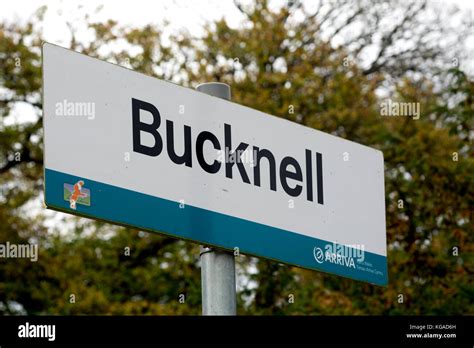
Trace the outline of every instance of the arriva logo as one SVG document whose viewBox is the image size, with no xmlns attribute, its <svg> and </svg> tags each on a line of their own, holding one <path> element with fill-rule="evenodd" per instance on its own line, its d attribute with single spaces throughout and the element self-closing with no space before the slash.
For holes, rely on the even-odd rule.
<svg viewBox="0 0 474 348">
<path fill-rule="evenodd" d="M 335 264 L 340 265 L 356 269 L 354 259 L 358 262 L 363 262 L 365 258 L 364 245 L 354 244 L 356 245 L 345 245 L 334 243 L 325 245 L 325 252 L 319 247 L 314 247 L 313 252 L 314 257 L 317 263 L 321 264 L 324 262 L 329 262 Z"/>
<path fill-rule="evenodd" d="M 315 247 L 313 251 L 314 256 L 315 260 L 319 263 L 323 263 L 324 259 L 324 254 L 322 249 L 318 247 Z"/>
</svg>

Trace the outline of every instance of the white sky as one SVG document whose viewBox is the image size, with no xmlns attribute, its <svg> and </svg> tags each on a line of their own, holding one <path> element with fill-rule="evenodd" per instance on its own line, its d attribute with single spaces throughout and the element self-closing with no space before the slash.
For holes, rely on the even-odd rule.
<svg viewBox="0 0 474 348">
<path fill-rule="evenodd" d="M 47 40 L 53 42 L 63 38 L 66 32 L 65 19 L 71 20 L 78 17 L 77 7 L 82 4 L 84 11 L 91 14 L 93 19 L 102 20 L 112 19 L 116 20 L 121 24 L 129 24 L 135 26 L 141 26 L 150 23 L 160 23 L 164 20 L 169 20 L 172 28 L 181 29 L 185 28 L 194 33 L 198 33 L 203 24 L 207 21 L 211 21 L 225 17 L 230 26 L 237 26 L 243 18 L 242 14 L 235 7 L 232 0 L 167 0 L 161 1 L 139 0 L 122 1 L 112 0 L 92 0 L 88 1 L 72 0 L 2 0 L 0 7 L 0 19 L 18 20 L 25 20 L 40 6 L 47 5 L 48 9 L 45 19 L 45 35 Z M 471 11 L 471 16 L 474 9 L 474 1 L 464 0 L 446 0 L 435 2 L 453 4 L 463 9 Z M 285 2 L 285 0 L 274 0 L 270 3 L 275 7 Z M 94 10 L 100 5 L 104 5 L 98 16 L 93 14 Z M 317 2 L 306 1 L 305 5 L 309 7 Z M 62 11 L 63 16 L 57 16 L 59 10 Z"/>
<path fill-rule="evenodd" d="M 40 6 L 47 5 L 48 9 L 45 16 L 44 27 L 44 36 L 46 41 L 68 47 L 70 36 L 66 21 L 71 22 L 80 29 L 80 23 L 86 13 L 90 15 L 92 21 L 105 21 L 109 19 L 117 20 L 120 25 L 128 25 L 136 27 L 140 27 L 150 23 L 159 24 L 166 20 L 170 23 L 169 29 L 173 31 L 178 30 L 187 30 L 195 36 L 200 34 L 202 26 L 207 22 L 212 22 L 224 17 L 231 27 L 238 27 L 244 17 L 235 6 L 233 0 L 165 0 L 161 1 L 141 0 L 127 0 L 123 1 L 111 0 L 92 0 L 86 1 L 72 0 L 1 0 L 0 9 L 0 20 L 17 21 L 26 21 Z M 446 4 L 459 6 L 462 10 L 470 12 L 471 18 L 474 18 L 474 0 L 430 0 L 441 8 L 447 8 Z M 79 30 L 76 34 L 79 41 L 88 41 L 93 40 L 92 33 Z M 310 10 L 317 5 L 319 1 L 307 0 L 303 3 Z M 472 35 L 466 45 L 469 52 L 474 52 L 474 40 Z M 271 7 L 279 7 L 287 0 L 270 0 Z M 468 71 L 474 71 L 474 63 L 463 67 Z M 95 11 L 98 6 L 103 6 L 100 12 Z M 243 0 L 244 4 L 253 2 L 251 0 Z M 77 10 L 79 6 L 83 6 L 81 10 Z M 166 40 L 166 31 L 164 37 Z"/>
<path fill-rule="evenodd" d="M 167 19 L 173 28 L 180 29 L 185 28 L 192 32 L 199 31 L 205 22 L 219 19 L 224 15 L 232 25 L 237 25 L 243 17 L 230 0 L 211 0 L 203 1 L 181 0 L 154 1 L 144 0 L 121 1 L 103 0 L 84 1 L 74 0 L 39 0 L 17 0 L 2 2 L 0 14 L 0 18 L 17 19 L 25 20 L 38 8 L 43 5 L 47 5 L 48 9 L 45 19 L 45 35 L 47 39 L 52 41 L 64 35 L 67 30 L 64 24 L 66 19 L 70 20 L 78 17 L 77 7 L 82 4 L 84 12 L 90 13 L 94 20 L 104 20 L 113 19 L 124 25 L 142 26 L 151 23 L 160 23 Z M 103 7 L 98 15 L 94 15 L 95 9 L 102 3 Z M 58 10 L 62 11 L 63 16 L 57 16 Z"/>
</svg>

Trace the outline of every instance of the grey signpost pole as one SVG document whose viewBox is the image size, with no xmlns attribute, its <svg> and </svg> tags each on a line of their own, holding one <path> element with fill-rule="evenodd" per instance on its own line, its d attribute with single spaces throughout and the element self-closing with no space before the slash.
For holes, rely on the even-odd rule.
<svg viewBox="0 0 474 348">
<path fill-rule="evenodd" d="M 202 246 L 200 251 L 201 269 L 202 305 L 202 315 L 236 315 L 236 291 L 235 262 L 233 253 Z M 226 84 L 213 82 L 201 84 L 197 86 L 197 90 L 210 95 L 228 100 L 231 98 L 230 86 Z"/>
</svg>

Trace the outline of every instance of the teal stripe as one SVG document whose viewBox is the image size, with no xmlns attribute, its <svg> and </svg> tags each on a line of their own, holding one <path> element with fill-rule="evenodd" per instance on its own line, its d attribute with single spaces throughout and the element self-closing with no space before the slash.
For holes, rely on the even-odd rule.
<svg viewBox="0 0 474 348">
<path fill-rule="evenodd" d="M 310 269 L 327 272 L 380 285 L 386 285 L 388 281 L 386 257 L 365 251 L 365 262 L 371 270 L 355 269 L 326 261 L 319 263 L 315 260 L 314 249 L 319 247 L 323 250 L 329 242 L 277 228 L 188 205 L 184 209 L 176 202 L 60 172 L 45 168 L 45 201 L 47 206 L 54 209 L 159 233 L 231 250 L 238 246 L 241 253 L 272 259 L 277 261 Z M 77 204 L 76 211 L 70 209 L 69 204 L 64 198 L 64 184 L 74 184 L 79 180 L 84 180 L 84 187 L 91 190 L 91 206 Z"/>
</svg>

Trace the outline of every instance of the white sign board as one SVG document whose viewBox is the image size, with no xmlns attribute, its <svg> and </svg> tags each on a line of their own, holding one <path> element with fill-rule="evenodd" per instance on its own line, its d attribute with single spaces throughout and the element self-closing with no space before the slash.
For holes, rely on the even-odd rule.
<svg viewBox="0 0 474 348">
<path fill-rule="evenodd" d="M 46 43 L 43 47 L 43 91 L 45 146 L 45 203 L 50 208 L 220 247 L 311 269 L 320 270 L 383 285 L 387 283 L 384 177 L 383 155 L 380 151 L 221 99 L 151 77 Z"/>
</svg>

